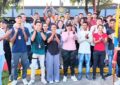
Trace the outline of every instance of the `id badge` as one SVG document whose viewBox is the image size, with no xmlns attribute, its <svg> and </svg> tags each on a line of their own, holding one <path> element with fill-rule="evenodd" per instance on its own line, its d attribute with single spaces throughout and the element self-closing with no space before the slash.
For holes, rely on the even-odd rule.
<svg viewBox="0 0 120 85">
<path fill-rule="evenodd" d="M 21 36 L 18 36 L 18 39 L 21 40 Z"/>
<path fill-rule="evenodd" d="M 38 48 L 41 48 L 41 45 L 39 43 Z"/>
</svg>

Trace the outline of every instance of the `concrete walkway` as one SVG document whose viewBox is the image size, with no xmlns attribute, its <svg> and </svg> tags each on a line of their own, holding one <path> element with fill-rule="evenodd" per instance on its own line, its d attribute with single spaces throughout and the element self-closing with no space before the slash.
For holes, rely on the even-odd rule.
<svg viewBox="0 0 120 85">
<path fill-rule="evenodd" d="M 59 83 L 47 84 L 46 85 L 113 85 L 113 77 L 111 76 L 106 78 L 106 80 L 104 80 L 98 75 L 96 80 L 88 80 L 84 77 L 86 76 L 83 76 L 82 80 L 75 82 L 71 80 L 69 76 L 68 75 L 68 79 L 67 82 L 62 82 L 62 78 L 61 76 L 61 81 Z M 36 76 L 36 80 L 35 84 L 32 85 L 45 85 L 43 84 L 40 82 L 40 76 Z M 20 80 L 19 80 L 17 85 L 23 85 L 22 81 Z M 28 76 L 27 80 L 29 81 L 30 80 L 30 76 Z"/>
</svg>

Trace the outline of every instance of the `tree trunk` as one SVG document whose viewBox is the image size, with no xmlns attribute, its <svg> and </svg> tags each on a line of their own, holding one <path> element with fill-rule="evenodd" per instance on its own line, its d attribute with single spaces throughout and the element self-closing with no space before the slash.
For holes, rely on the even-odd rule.
<svg viewBox="0 0 120 85">
<path fill-rule="evenodd" d="M 101 11 L 99 8 L 100 6 L 100 0 L 98 0 L 96 8 L 97 8 L 96 10 L 98 17 Z"/>
<path fill-rule="evenodd" d="M 88 14 L 88 0 L 86 0 L 85 3 L 85 13 Z"/>
<path fill-rule="evenodd" d="M 93 12 L 96 13 L 96 5 L 95 0 L 92 0 L 93 8 Z"/>
</svg>

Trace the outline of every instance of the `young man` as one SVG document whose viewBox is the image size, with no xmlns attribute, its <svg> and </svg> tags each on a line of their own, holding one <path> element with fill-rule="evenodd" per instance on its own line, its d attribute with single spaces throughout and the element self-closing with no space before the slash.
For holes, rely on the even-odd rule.
<svg viewBox="0 0 120 85">
<path fill-rule="evenodd" d="M 42 22 L 38 20 L 36 20 L 35 25 L 34 31 L 31 33 L 31 38 L 32 44 L 31 48 L 32 47 L 31 49 L 33 53 L 32 58 L 32 62 L 30 66 L 31 68 L 31 79 L 29 83 L 29 85 L 32 85 L 35 81 L 35 71 L 37 67 L 38 69 L 37 64 L 37 57 L 39 59 L 41 68 L 41 82 L 45 84 L 47 83 L 45 79 L 45 64 L 44 66 L 45 58 L 45 46 L 44 42 L 46 39 L 46 37 L 44 33 L 43 34 L 42 26 Z"/>
<path fill-rule="evenodd" d="M 84 59 L 85 59 L 86 65 L 86 78 L 89 79 L 90 79 L 89 75 L 90 71 L 90 66 L 91 52 L 90 47 L 92 40 L 92 34 L 91 34 L 89 30 L 88 32 L 88 23 L 87 22 L 83 22 L 82 27 L 83 31 L 82 29 L 79 33 L 78 31 L 78 37 L 79 49 L 78 54 L 79 52 L 79 74 L 78 79 L 81 80 L 82 78 L 82 67 Z"/>
<path fill-rule="evenodd" d="M 2 85 L 2 73 L 5 60 L 4 51 L 3 44 L 3 40 L 0 40 L 0 85 Z M 5 33 L 1 27 L 0 28 L 0 37 L 3 37 Z"/>
<path fill-rule="evenodd" d="M 115 26 L 115 19 L 111 19 L 108 26 L 107 30 L 108 40 L 107 52 L 108 56 L 108 66 L 109 70 L 107 75 L 106 76 L 106 77 L 109 76 L 113 75 L 112 74 L 112 63 L 114 52 L 114 38 L 115 28 L 114 30 Z"/>
<path fill-rule="evenodd" d="M 29 31 L 30 35 L 31 33 L 33 30 L 32 25 L 31 24 L 26 22 L 26 15 L 23 13 L 20 14 L 20 15 L 22 18 L 22 20 L 24 27 L 27 27 Z M 31 63 L 32 56 L 31 47 L 31 43 L 30 36 L 28 37 L 28 41 L 26 42 L 28 55 L 29 63 Z"/>
<path fill-rule="evenodd" d="M 26 79 L 27 73 L 28 62 L 27 47 L 26 43 L 28 39 L 28 38 L 30 35 L 28 29 L 22 25 L 22 18 L 21 16 L 17 16 L 15 25 L 14 26 L 11 30 L 10 36 L 10 40 L 12 44 L 12 64 L 13 76 L 13 80 L 12 85 L 16 85 L 17 83 L 17 79 L 18 75 L 17 71 L 19 60 L 21 60 L 21 63 L 23 67 L 22 72 L 22 78 L 24 85 L 27 85 L 28 83 Z"/>
<path fill-rule="evenodd" d="M 5 58 L 7 62 L 9 72 L 10 78 L 11 76 L 11 50 L 10 46 L 9 39 L 4 39 L 4 48 L 5 54 Z M 2 29 L 4 30 L 5 34 L 9 29 L 7 25 L 7 23 L 4 19 L 2 22 Z"/>
</svg>

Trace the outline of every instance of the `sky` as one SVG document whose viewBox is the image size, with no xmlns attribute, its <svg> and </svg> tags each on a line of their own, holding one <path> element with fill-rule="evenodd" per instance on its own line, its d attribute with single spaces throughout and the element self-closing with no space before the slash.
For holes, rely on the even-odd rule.
<svg viewBox="0 0 120 85">
<path fill-rule="evenodd" d="M 52 3 L 52 5 L 55 6 L 59 6 L 59 2 L 61 1 L 57 0 L 24 0 L 24 5 L 27 6 L 46 6 L 46 3 L 50 4 L 51 1 Z M 60 0 L 64 2 L 64 6 L 70 6 L 71 5 L 70 0 Z"/>
</svg>

